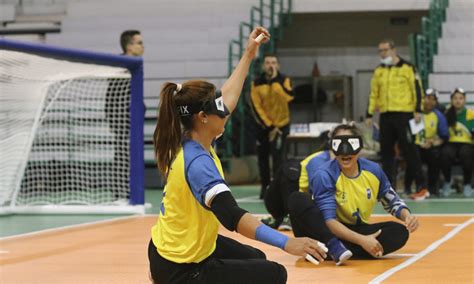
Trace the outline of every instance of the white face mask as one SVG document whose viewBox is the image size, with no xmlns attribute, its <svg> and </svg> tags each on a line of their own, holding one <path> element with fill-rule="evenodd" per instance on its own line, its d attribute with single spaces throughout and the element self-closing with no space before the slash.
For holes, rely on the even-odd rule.
<svg viewBox="0 0 474 284">
<path fill-rule="evenodd" d="M 382 64 L 387 65 L 392 65 L 393 60 L 394 59 L 390 56 L 383 58 L 380 60 Z"/>
</svg>

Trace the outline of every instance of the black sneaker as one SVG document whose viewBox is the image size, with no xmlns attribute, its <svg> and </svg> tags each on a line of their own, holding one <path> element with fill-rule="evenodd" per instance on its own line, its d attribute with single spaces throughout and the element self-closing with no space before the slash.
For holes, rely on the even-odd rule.
<svg viewBox="0 0 474 284">
<path fill-rule="evenodd" d="M 288 215 L 284 217 L 282 222 L 281 223 L 278 227 L 278 230 L 283 231 L 292 231 L 292 227 L 290 219 Z"/>
</svg>

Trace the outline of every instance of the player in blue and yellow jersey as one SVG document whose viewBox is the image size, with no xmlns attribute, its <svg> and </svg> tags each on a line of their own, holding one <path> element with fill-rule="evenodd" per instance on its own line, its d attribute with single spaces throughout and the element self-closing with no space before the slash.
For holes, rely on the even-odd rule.
<svg viewBox="0 0 474 284">
<path fill-rule="evenodd" d="M 449 127 L 449 141 L 443 148 L 441 155 L 443 173 L 445 180 L 441 194 L 446 197 L 449 196 L 451 189 L 451 169 L 455 160 L 458 159 L 463 169 L 464 181 L 463 193 L 465 197 L 470 197 L 472 194 L 472 188 L 471 183 L 474 160 L 473 140 L 474 128 L 474 110 L 466 108 L 466 94 L 464 90 L 460 88 L 456 88 L 451 95 L 451 105 L 446 112 L 446 116 Z"/>
<path fill-rule="evenodd" d="M 290 220 L 288 214 L 288 196 L 297 190 L 308 193 L 309 188 L 308 179 L 308 168 L 314 169 L 319 165 L 329 161 L 333 156 L 328 149 L 328 141 L 323 140 L 328 140 L 328 131 L 322 133 L 323 141 L 323 147 L 300 161 L 296 159 L 290 159 L 283 163 L 265 193 L 264 199 L 264 203 L 268 212 L 272 215 L 271 216 L 262 220 L 263 223 L 268 225 L 273 228 L 281 230 L 290 230 L 292 229 Z"/>
<path fill-rule="evenodd" d="M 339 264 L 352 255 L 358 258 L 370 258 L 379 257 L 399 249 L 406 243 L 409 233 L 415 231 L 418 226 L 417 218 L 411 214 L 408 208 L 392 188 L 386 176 L 378 164 L 359 157 L 359 153 L 363 146 L 362 139 L 354 125 L 339 125 L 333 132 L 331 140 L 331 150 L 336 156 L 335 160 L 327 162 L 320 167 L 309 180 L 313 191 L 313 203 L 308 202 L 308 199 L 290 197 L 289 206 L 295 232 L 295 222 L 299 223 L 304 236 L 317 236 L 321 241 L 325 242 L 329 250 L 329 255 Z M 405 223 L 405 225 L 395 222 L 386 222 L 370 224 L 369 220 L 375 205 L 380 200 L 387 211 Z"/>
<path fill-rule="evenodd" d="M 419 192 L 415 193 L 410 196 L 415 200 L 422 200 L 431 195 L 438 195 L 438 181 L 441 167 L 440 160 L 440 156 L 442 145 L 447 141 L 449 137 L 447 122 L 445 116 L 436 107 L 438 104 L 437 91 L 434 89 L 427 89 L 423 101 L 423 115 L 424 129 L 417 134 L 415 138 L 415 143 L 421 158 L 421 161 L 427 165 L 428 169 L 427 183 L 424 179 L 424 184 Z M 405 178 L 405 188 L 411 187 L 411 184 L 414 179 L 413 173 L 407 172 Z"/>
<path fill-rule="evenodd" d="M 225 123 L 238 101 L 249 66 L 260 45 L 254 40 L 262 33 L 269 37 L 268 32 L 259 26 L 250 33 L 246 49 L 238 65 L 219 92 L 213 84 L 203 81 L 189 81 L 181 85 L 170 83 L 164 84 L 160 97 L 160 107 L 157 124 L 154 135 L 154 143 L 158 167 L 166 180 L 158 220 L 151 230 L 151 239 L 148 250 L 151 278 L 157 283 L 286 283 L 287 276 L 286 269 L 280 264 L 266 260 L 264 252 L 218 234 L 220 224 L 249 238 L 258 240 L 278 247 L 289 253 L 323 261 L 325 256 L 325 248 L 315 240 L 308 238 L 291 238 L 278 232 L 261 223 L 253 216 L 238 206 L 225 181 L 221 164 L 212 146 L 214 140 L 223 133 Z"/>
</svg>

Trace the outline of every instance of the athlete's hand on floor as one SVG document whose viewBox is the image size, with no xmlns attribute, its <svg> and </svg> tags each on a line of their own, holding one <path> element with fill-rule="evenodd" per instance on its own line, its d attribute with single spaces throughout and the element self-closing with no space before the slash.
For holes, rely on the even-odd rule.
<svg viewBox="0 0 474 284">
<path fill-rule="evenodd" d="M 287 252 L 291 254 L 304 257 L 308 254 L 312 255 L 318 261 L 322 263 L 327 256 L 323 248 L 318 245 L 318 241 L 305 237 L 299 238 L 289 238 L 284 249 Z"/>
</svg>

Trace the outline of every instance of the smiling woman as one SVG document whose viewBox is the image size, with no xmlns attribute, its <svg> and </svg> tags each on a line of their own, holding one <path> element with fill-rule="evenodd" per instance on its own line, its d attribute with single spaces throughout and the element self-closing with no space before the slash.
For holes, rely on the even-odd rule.
<svg viewBox="0 0 474 284">
<path fill-rule="evenodd" d="M 308 173 L 312 195 L 312 199 L 303 193 L 295 193 L 290 196 L 289 203 L 289 209 L 295 235 L 306 236 L 319 239 L 326 243 L 329 249 L 329 254 L 338 266 L 353 255 L 358 258 L 376 258 L 400 249 L 408 239 L 409 232 L 415 231 L 419 225 L 417 219 L 411 215 L 407 206 L 398 196 L 391 186 L 387 178 L 378 164 L 359 157 L 359 152 L 363 147 L 362 138 L 355 126 L 342 124 L 336 127 L 331 134 L 331 150 L 336 157 L 318 168 L 315 173 Z M 369 219 L 378 200 L 382 203 L 386 211 L 405 222 L 405 226 L 396 222 L 385 222 L 373 224 L 369 224 Z"/>
</svg>

